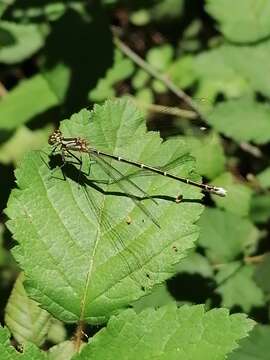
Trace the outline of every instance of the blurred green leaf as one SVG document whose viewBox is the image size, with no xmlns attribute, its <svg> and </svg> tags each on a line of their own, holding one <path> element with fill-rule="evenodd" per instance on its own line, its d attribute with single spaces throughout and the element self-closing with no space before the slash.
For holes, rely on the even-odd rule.
<svg viewBox="0 0 270 360">
<path fill-rule="evenodd" d="M 186 359 L 199 360 L 203 359 L 212 360 L 223 360 L 227 354 L 237 347 L 237 342 L 242 338 L 246 336 L 253 326 L 253 321 L 248 319 L 242 314 L 229 315 L 228 311 L 224 309 L 218 309 L 205 312 L 204 308 L 200 305 L 194 306 L 184 306 L 177 308 L 175 304 L 169 306 L 165 306 L 157 310 L 151 309 L 147 309 L 139 314 L 136 314 L 132 309 L 121 313 L 118 317 L 112 317 L 109 322 L 107 328 L 94 336 L 91 342 L 82 349 L 81 353 L 75 356 L 73 360 L 85 360 L 90 358 L 101 359 L 117 358 L 118 360 L 129 358 L 130 360 L 135 359 Z M 132 349 L 136 349 L 136 351 L 129 351 Z M 142 338 L 142 342 L 137 340 Z"/>
<path fill-rule="evenodd" d="M 235 262 L 237 263 L 225 264 L 220 268 L 216 276 L 216 281 L 220 284 L 216 291 L 221 295 L 222 299 L 222 306 L 230 308 L 234 306 L 241 306 L 244 311 L 248 313 L 252 307 L 258 307 L 264 305 L 264 295 L 262 291 L 256 284 L 254 280 L 254 275 L 255 267 L 250 265 L 239 266 L 239 262 Z"/>
<path fill-rule="evenodd" d="M 65 327 L 63 323 L 58 320 L 54 318 L 52 318 L 51 321 L 51 325 L 48 331 L 47 338 L 47 340 L 55 344 L 61 343 L 64 342 L 67 336 L 67 332 Z"/>
<path fill-rule="evenodd" d="M 8 252 L 7 251 L 4 247 L 3 245 L 4 237 L 3 238 L 4 233 L 4 229 L 5 229 L 3 224 L 1 222 L 0 225 L 0 266 L 3 266 L 5 264 Z"/>
<path fill-rule="evenodd" d="M 156 286 L 151 293 L 141 298 L 134 303 L 132 304 L 132 308 L 138 313 L 149 307 L 150 308 L 157 308 L 171 303 L 176 301 L 172 295 L 170 293 L 167 288 L 166 284 L 164 282 L 164 284 Z"/>
<path fill-rule="evenodd" d="M 51 318 L 49 313 L 39 307 L 37 303 L 32 300 L 28 297 L 23 285 L 24 277 L 23 273 L 21 273 L 15 283 L 7 304 L 5 311 L 5 322 L 14 337 L 18 343 L 23 344 L 27 342 L 31 342 L 39 346 L 43 344 L 45 340 L 50 326 Z"/>
<path fill-rule="evenodd" d="M 138 69 L 135 74 L 136 75 L 132 76 L 131 83 L 132 81 L 132 86 L 137 90 L 142 88 L 145 87 L 150 78 L 150 76 L 147 72 L 142 69 Z"/>
<path fill-rule="evenodd" d="M 73 354 L 74 356 L 77 352 L 77 348 L 76 350 L 74 341 L 66 341 L 64 342 L 63 342 L 50 348 L 47 354 L 48 356 L 48 360 L 68 360 L 73 359 Z M 81 343 L 84 344 L 85 346 L 85 343 Z"/>
<path fill-rule="evenodd" d="M 216 209 L 207 208 L 203 213 L 198 223 L 201 229 L 200 236 L 197 242 L 206 249 L 207 256 L 214 264 L 226 262 L 233 260 L 243 253 L 248 254 L 252 252 L 257 243 L 259 236 L 259 232 L 255 226 L 247 219 L 241 218 L 235 214 Z"/>
<path fill-rule="evenodd" d="M 254 41 L 262 40 L 270 35 L 270 5 L 268 0 L 239 0 L 236 2 L 233 0 L 207 0 L 205 7 L 208 13 L 214 17 L 218 24 L 220 31 L 230 40 L 234 42 L 247 43 Z"/>
<path fill-rule="evenodd" d="M 54 93 L 59 105 L 63 103 L 65 100 L 66 94 L 68 93 L 70 80 L 71 80 L 71 70 L 66 64 L 60 62 L 60 63 L 56 64 L 55 66 L 51 67 L 49 71 L 43 71 L 42 74 L 44 78 L 47 82 L 49 87 L 50 87 L 51 92 Z"/>
<path fill-rule="evenodd" d="M 240 99 L 223 102 L 218 104 L 207 117 L 207 122 L 216 130 L 238 142 L 245 141 L 251 141 L 257 144 L 264 144 L 270 140 L 270 124 L 269 120 L 270 114 L 270 106 L 266 103 L 260 103 L 250 99 L 244 98 L 240 98 Z"/>
<path fill-rule="evenodd" d="M 191 147 L 191 155 L 195 157 L 196 161 L 196 168 L 199 174 L 208 178 L 212 179 L 217 176 L 225 170 L 225 157 L 220 137 L 216 133 L 212 132 L 204 136 L 198 137 L 193 136 L 191 137 L 185 136 L 185 139 Z"/>
<path fill-rule="evenodd" d="M 173 83 L 181 88 L 186 88 L 192 85 L 196 79 L 196 75 L 194 71 L 194 57 L 189 55 L 184 55 L 186 56 L 182 56 L 175 61 L 172 62 L 169 67 L 166 73 L 173 82 Z"/>
<path fill-rule="evenodd" d="M 1 21 L 0 26 L 0 63 L 12 64 L 20 62 L 28 58 L 38 51 L 44 44 L 44 37 L 38 25 L 32 24 L 18 24 L 6 21 Z"/>
<path fill-rule="evenodd" d="M 240 50 L 231 46 L 226 46 L 226 45 L 201 53 L 196 57 L 194 57 L 193 66 L 194 75 L 198 80 L 198 89 L 195 95 L 198 98 L 205 98 L 209 103 L 213 103 L 218 95 L 221 93 L 228 98 L 238 97 L 251 92 L 250 85 L 247 78 L 243 75 L 241 70 L 236 67 L 233 60 L 235 60 L 235 53 L 240 55 Z M 241 59 L 243 58 L 241 54 Z"/>
<path fill-rule="evenodd" d="M 139 26 L 143 26 L 149 23 L 151 19 L 149 11 L 145 9 L 141 9 L 132 13 L 130 17 L 130 20 L 134 25 Z"/>
<path fill-rule="evenodd" d="M 204 277 L 209 277 L 209 278 L 213 277 L 213 269 L 206 257 L 205 257 L 198 253 L 194 252 L 181 261 L 181 263 L 177 264 L 175 268 L 176 268 L 177 272 L 181 273 L 183 272 L 191 274 L 199 274 L 203 276 Z"/>
<path fill-rule="evenodd" d="M 6 10 L 14 1 L 15 0 L 2 0 L 0 4 L 0 17 L 2 17 L 2 16 Z"/>
<path fill-rule="evenodd" d="M 153 20 L 165 21 L 170 21 L 175 18 L 180 17 L 183 13 L 185 3 L 184 0 L 168 0 L 164 1 L 159 1 L 150 9 L 150 13 Z"/>
<path fill-rule="evenodd" d="M 62 1 L 54 3 L 49 3 L 44 6 L 44 14 L 46 14 L 48 19 L 51 21 L 54 21 L 61 17 L 65 12 L 67 9 L 66 4 Z"/>
<path fill-rule="evenodd" d="M 255 273 L 254 278 L 257 284 L 268 296 L 269 298 L 270 292 L 269 272 L 270 270 L 270 254 L 268 253 L 267 253 L 262 257 L 262 261 L 258 263 Z"/>
<path fill-rule="evenodd" d="M 71 9 L 75 10 L 79 13 L 84 14 L 85 12 L 85 5 L 82 1 L 70 0 L 66 1 L 62 0 L 53 1 L 55 0 L 38 1 L 40 2 L 25 0 L 26 1 L 18 0 L 15 5 L 12 9 L 11 13 L 13 17 L 18 21 L 26 21 L 30 22 L 44 20 L 53 22 L 57 20 L 67 12 Z"/>
<path fill-rule="evenodd" d="M 112 5 L 118 2 L 118 0 L 102 0 L 101 2 L 105 5 Z"/>
<path fill-rule="evenodd" d="M 90 91 L 89 95 L 89 99 L 95 102 L 100 102 L 115 96 L 115 91 L 113 86 L 119 82 L 124 80 L 129 77 L 130 77 L 134 70 L 134 66 L 130 59 L 124 57 L 120 51 L 115 50 L 113 66 L 108 70 L 104 78 L 99 80 L 97 85 L 94 89 Z"/>
<path fill-rule="evenodd" d="M 269 356 L 269 349 L 270 325 L 261 325 L 257 324 L 252 330 L 249 335 L 246 339 L 241 340 L 239 344 L 240 346 L 235 350 L 228 356 L 228 360 L 268 360 Z"/>
<path fill-rule="evenodd" d="M 224 187 L 227 191 L 227 195 L 223 198 L 213 197 L 214 201 L 218 207 L 240 216 L 247 216 L 249 213 L 252 194 L 251 188 L 245 185 L 240 183 L 233 177 L 231 173 L 227 172 L 222 174 L 218 177 L 213 180 L 214 185 Z"/>
<path fill-rule="evenodd" d="M 165 84 L 162 82 L 158 80 L 154 79 L 152 82 L 152 87 L 155 92 L 159 94 L 165 93 L 167 92 L 167 88 Z"/>
<path fill-rule="evenodd" d="M 27 155 L 16 173 L 18 188 L 12 192 L 8 205 L 7 214 L 12 220 L 7 223 L 19 245 L 12 250 L 15 257 L 25 271 L 27 279 L 25 285 L 28 293 L 54 316 L 64 321 L 73 322 L 84 319 L 88 323 L 103 323 L 110 315 L 150 292 L 155 285 L 172 276 L 175 272 L 173 265 L 177 263 L 185 256 L 187 249 L 191 248 L 198 235 L 198 228 L 193 223 L 198 219 L 203 207 L 195 201 L 175 203 L 175 194 L 180 192 L 186 199 L 200 199 L 201 195 L 198 189 L 160 176 L 146 176 L 136 178 L 136 184 L 155 197 L 159 207 L 150 198 L 143 201 L 148 212 L 158 221 L 159 227 L 132 200 L 129 196 L 146 196 L 126 182 L 127 189 L 122 189 L 117 182 L 110 185 L 104 183 L 108 175 L 98 164 L 91 166 L 91 179 L 95 179 L 94 183 L 81 174 L 80 179 L 81 185 L 78 189 L 78 170 L 72 164 L 66 181 L 62 180 L 61 170 L 52 177 L 50 170 L 37 153 Z M 103 106 L 96 106 L 92 112 L 83 110 L 62 124 L 62 131 L 67 136 L 80 136 L 87 139 L 94 147 L 132 159 L 155 165 L 164 166 L 168 163 L 175 162 L 179 164 L 173 171 L 189 176 L 194 164 L 187 155 L 187 148 L 183 142 L 175 138 L 162 143 L 157 133 L 146 133 L 144 121 L 133 103 L 122 100 L 108 102 Z M 123 163 L 114 165 L 126 176 L 134 172 L 134 168 Z M 164 201 L 160 196 L 165 195 L 171 197 L 172 201 Z M 131 219 L 129 225 L 126 219 Z M 198 176 L 191 177 L 198 180 Z"/>
<path fill-rule="evenodd" d="M 18 164 L 19 162 L 27 151 L 39 149 L 47 143 L 49 134 L 52 132 L 52 126 L 48 126 L 42 129 L 38 130 L 31 130 L 24 126 L 22 126 L 17 129 L 12 137 L 6 142 L 2 145 L 0 145 L 0 162 L 7 164 L 11 162 Z"/>
<path fill-rule="evenodd" d="M 149 88 L 145 88 L 136 92 L 136 98 L 138 101 L 137 103 L 141 110 L 142 111 L 144 111 L 148 104 L 152 104 L 154 102 L 154 98 L 153 91 Z M 140 106 L 141 105 L 143 106 Z"/>
<path fill-rule="evenodd" d="M 259 194 L 252 197 L 251 202 L 250 217 L 254 223 L 263 223 L 267 222 L 270 218 L 270 194 Z"/>
<path fill-rule="evenodd" d="M 168 67 L 172 61 L 173 57 L 174 51 L 172 46 L 168 44 L 164 44 L 164 45 L 158 47 L 154 47 L 150 49 L 147 53 L 146 57 L 146 61 L 157 70 L 160 71 L 165 71 Z"/>
<path fill-rule="evenodd" d="M 105 75 L 107 70 L 112 66 L 113 58 L 113 52 L 112 35 L 109 26 L 108 18 L 105 11 L 97 1 L 87 5 L 87 11 L 80 12 L 69 6 L 67 12 L 57 20 L 53 22 L 50 34 L 47 38 L 46 45 L 44 49 L 45 55 L 45 60 L 43 66 L 43 73 L 47 80 L 51 89 L 57 96 L 60 103 L 64 103 L 65 114 L 69 115 L 81 108 L 89 105 L 89 101 L 88 96 L 90 91 L 95 88 L 98 81 Z"/>
<path fill-rule="evenodd" d="M 266 169 L 259 173 L 256 177 L 259 182 L 260 186 L 264 188 L 270 188 L 270 167 L 267 167 Z"/>
<path fill-rule="evenodd" d="M 29 79 L 21 82 L 0 101 L 0 130 L 10 131 L 15 129 L 33 118 L 37 115 L 54 106 L 58 105 L 58 100 L 46 81 L 42 75 L 36 75 Z"/>
<path fill-rule="evenodd" d="M 6 303 L 9 294 L 8 292 L 12 283 L 13 283 L 16 276 L 19 270 L 16 263 L 7 246 L 9 240 L 6 234 L 7 230 L 4 224 L 0 222 L 0 289 L 2 305 L 2 310 Z M 4 310 L 1 311 L 4 312 Z"/>
<path fill-rule="evenodd" d="M 206 98 L 211 104 L 219 94 L 223 94 L 227 98 L 233 98 L 253 94 L 258 92 L 269 98 L 270 96 L 270 84 L 266 75 L 264 74 L 268 73 L 268 68 L 270 52 L 270 41 L 268 40 L 252 46 L 236 46 L 227 44 L 200 54 L 194 58 L 194 73 L 199 80 L 198 90 L 195 96 L 201 98 Z M 243 61 L 243 59 L 249 59 L 249 61 Z"/>
<path fill-rule="evenodd" d="M 192 53 L 197 53 L 202 50 L 201 49 L 202 45 L 200 39 L 200 35 L 203 30 L 204 24 L 201 18 L 194 18 L 191 23 L 188 24 L 183 33 L 181 36 L 181 41 L 179 45 L 179 50 L 181 50 L 181 53 L 185 54 Z"/>
</svg>

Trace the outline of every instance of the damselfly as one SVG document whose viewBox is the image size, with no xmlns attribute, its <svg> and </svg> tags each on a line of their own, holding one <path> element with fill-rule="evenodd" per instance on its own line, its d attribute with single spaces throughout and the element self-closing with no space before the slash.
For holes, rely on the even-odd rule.
<svg viewBox="0 0 270 360">
<path fill-rule="evenodd" d="M 177 176 L 161 169 L 139 162 L 127 159 L 123 157 L 112 154 L 102 151 L 90 146 L 87 141 L 88 140 L 78 137 L 64 137 L 59 129 L 49 136 L 48 143 L 53 147 L 52 152 L 53 153 L 58 150 L 61 153 L 63 164 L 65 163 L 67 157 L 71 157 L 75 159 L 81 165 L 83 161 L 73 154 L 72 152 L 87 153 L 91 159 L 91 156 L 104 158 L 105 157 L 121 162 L 125 163 L 138 168 L 144 169 L 150 172 L 158 174 L 175 180 L 180 182 L 194 186 L 200 188 L 205 192 L 211 193 L 222 197 L 226 196 L 226 191 L 224 188 L 202 183 L 196 182 L 187 178 Z"/>
</svg>

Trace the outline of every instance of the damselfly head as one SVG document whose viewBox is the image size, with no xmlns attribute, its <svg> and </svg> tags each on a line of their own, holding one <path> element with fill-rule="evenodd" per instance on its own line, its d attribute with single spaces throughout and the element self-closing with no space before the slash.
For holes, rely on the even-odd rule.
<svg viewBox="0 0 270 360">
<path fill-rule="evenodd" d="M 61 142 L 62 136 L 62 134 L 60 130 L 58 129 L 56 130 L 49 136 L 48 143 L 50 145 L 54 145 Z"/>
</svg>

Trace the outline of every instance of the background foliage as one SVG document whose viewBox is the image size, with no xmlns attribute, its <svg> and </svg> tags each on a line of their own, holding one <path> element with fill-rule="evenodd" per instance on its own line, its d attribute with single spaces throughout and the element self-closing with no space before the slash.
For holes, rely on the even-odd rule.
<svg viewBox="0 0 270 360">
<path fill-rule="evenodd" d="M 269 352 L 269 261 L 270 167 L 269 163 L 270 113 L 269 57 L 270 53 L 270 7 L 267 0 L 215 0 L 195 1 L 173 0 L 138 2 L 107 0 L 92 3 L 81 0 L 57 1 L 3 0 L 0 5 L 0 203 L 2 211 L 0 229 L 0 312 L 1 318 L 0 347 L 3 358 L 48 359 L 128 358 L 159 359 L 264 359 Z M 99 192 L 85 176 L 77 180 L 78 166 L 66 168 L 66 182 L 52 177 L 46 144 L 49 134 L 63 121 L 60 128 L 69 136 L 82 136 L 101 149 L 158 166 L 168 166 L 168 170 L 198 180 L 202 176 L 204 180 L 227 189 L 227 198 L 203 196 L 195 189 L 153 176 L 140 177 L 133 169 L 116 166 L 147 192 L 157 197 L 158 206 L 149 199 L 142 202 L 160 224 L 160 230 L 132 200 L 118 195 L 123 189 L 116 184 L 102 185 Z M 174 197 L 180 193 L 186 201 L 179 204 L 161 199 L 159 195 Z M 106 174 L 93 166 L 93 175 L 101 181 Z M 124 181 L 127 191 L 135 191 L 131 184 Z M 131 224 L 127 220 L 127 211 L 131 216 Z M 61 169 L 52 170 L 61 176 Z M 136 188 L 135 196 L 143 195 Z"/>
</svg>

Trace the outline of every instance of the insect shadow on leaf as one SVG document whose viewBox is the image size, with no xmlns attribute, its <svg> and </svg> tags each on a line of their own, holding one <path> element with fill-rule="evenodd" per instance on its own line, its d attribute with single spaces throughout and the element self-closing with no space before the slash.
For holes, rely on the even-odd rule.
<svg viewBox="0 0 270 360">
<path fill-rule="evenodd" d="M 71 180 L 78 185 L 78 189 L 82 189 L 99 227 L 100 234 L 107 235 L 112 245 L 120 256 L 127 269 L 130 276 L 136 283 L 143 292 L 149 287 L 152 287 L 151 275 L 145 276 L 144 284 L 143 286 L 136 276 L 136 272 L 141 270 L 146 262 L 139 256 L 130 247 L 131 243 L 125 243 L 122 238 L 132 239 L 132 231 L 134 234 L 134 229 L 126 229 L 129 227 L 125 217 L 125 222 L 126 227 L 121 226 L 121 236 L 115 227 L 111 224 L 115 223 L 108 212 L 103 209 L 101 210 L 95 199 L 91 194 L 92 191 L 97 191 L 106 197 L 107 196 L 125 197 L 131 199 L 136 206 L 147 216 L 155 226 L 157 230 L 160 229 L 159 222 L 142 203 L 143 200 L 149 200 L 158 206 L 157 199 L 170 202 L 177 203 L 178 197 L 174 197 L 160 194 L 152 197 L 139 187 L 130 179 L 126 179 L 120 172 L 105 161 L 102 161 L 100 158 L 94 159 L 101 167 L 110 180 L 106 179 L 99 179 L 97 180 L 89 178 L 91 166 L 94 163 L 90 157 L 89 168 L 87 172 L 82 171 L 82 159 L 77 157 L 63 161 L 63 156 L 58 153 L 46 154 L 48 162 L 42 157 L 42 160 L 52 173 L 51 177 L 64 181 Z M 130 192 L 130 186 L 128 190 L 124 184 L 126 182 L 135 189 L 140 191 L 142 195 L 141 197 Z M 110 185 L 117 184 L 120 191 L 111 191 L 103 188 L 102 185 Z M 180 202 L 200 202 L 200 200 L 194 199 L 184 199 Z M 60 169 L 62 174 L 61 177 L 53 175 L 57 169 Z M 123 252 L 129 253 L 129 256 L 125 255 Z M 127 257 L 132 259 L 128 261 Z M 115 173 L 112 175 L 112 170 Z"/>
</svg>

